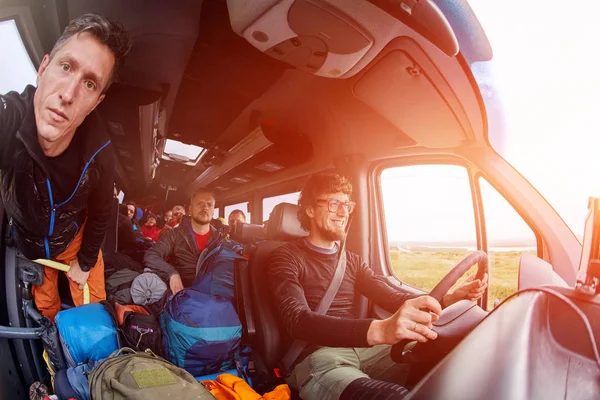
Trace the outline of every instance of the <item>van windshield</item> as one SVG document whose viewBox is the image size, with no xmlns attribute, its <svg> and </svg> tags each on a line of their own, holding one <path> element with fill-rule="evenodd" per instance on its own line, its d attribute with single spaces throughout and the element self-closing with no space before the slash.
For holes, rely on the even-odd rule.
<svg viewBox="0 0 600 400">
<path fill-rule="evenodd" d="M 600 4 L 592 0 L 584 0 L 585 7 L 559 7 L 544 0 L 531 0 L 511 5 L 505 2 L 484 0 L 468 0 L 486 34 L 494 52 L 492 61 L 472 63 L 472 71 L 482 91 L 488 115 L 490 144 L 510 163 L 533 184 L 563 218 L 578 238 L 582 237 L 589 195 L 600 196 L 600 158 L 597 153 L 600 146 L 600 121 L 598 117 L 600 108 L 600 75 L 597 67 L 600 61 L 600 55 L 596 50 L 600 29 L 596 19 Z"/>
</svg>

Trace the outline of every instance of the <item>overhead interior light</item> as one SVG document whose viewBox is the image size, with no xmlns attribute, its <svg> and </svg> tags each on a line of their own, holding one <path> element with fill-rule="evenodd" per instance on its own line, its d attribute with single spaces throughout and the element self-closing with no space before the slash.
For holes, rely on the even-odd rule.
<svg viewBox="0 0 600 400">
<path fill-rule="evenodd" d="M 264 162 L 254 167 L 257 169 L 267 172 L 276 172 L 283 169 L 284 167 L 280 165 L 270 162 Z"/>
<path fill-rule="evenodd" d="M 206 186 L 212 182 L 267 148 L 273 144 L 264 135 L 261 128 L 259 127 L 234 146 L 225 156 L 220 165 L 215 165 L 208 168 L 196 178 L 192 186 L 197 187 Z"/>
<path fill-rule="evenodd" d="M 242 184 L 248 183 L 250 180 L 245 178 L 239 177 L 233 177 L 235 178 L 231 178 L 230 181 L 235 183 Z"/>
<path fill-rule="evenodd" d="M 225 191 L 229 189 L 226 187 L 220 186 L 216 186 L 214 189 L 218 191 Z"/>
</svg>

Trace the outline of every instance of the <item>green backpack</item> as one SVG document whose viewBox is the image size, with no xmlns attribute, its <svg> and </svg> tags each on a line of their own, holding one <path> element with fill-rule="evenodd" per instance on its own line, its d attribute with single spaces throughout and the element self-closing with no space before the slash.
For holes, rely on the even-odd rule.
<svg viewBox="0 0 600 400">
<path fill-rule="evenodd" d="M 190 374 L 186 371 L 157 356 L 149 350 L 139 353 L 129 348 L 123 348 L 113 354 L 92 371 L 89 377 L 89 385 L 92 400 L 123 400 L 128 399 L 135 400 L 158 399 L 162 400 L 175 399 L 214 400 L 214 396 L 206 389 Z"/>
</svg>

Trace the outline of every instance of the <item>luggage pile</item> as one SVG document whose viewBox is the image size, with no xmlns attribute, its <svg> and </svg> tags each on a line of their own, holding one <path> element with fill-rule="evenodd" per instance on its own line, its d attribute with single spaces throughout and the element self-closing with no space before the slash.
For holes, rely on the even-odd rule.
<svg viewBox="0 0 600 400">
<path fill-rule="evenodd" d="M 238 400 L 253 399 L 286 400 L 290 398 L 289 387 L 283 385 L 261 396 L 253 390 L 246 374 L 247 357 L 242 351 L 242 327 L 233 303 L 233 264 L 239 256 L 234 242 L 222 239 L 205 251 L 198 263 L 198 277 L 192 286 L 171 297 L 166 285 L 157 275 L 143 270 L 131 260 L 125 260 L 129 267 L 125 269 L 114 268 L 107 280 L 108 301 L 86 305 L 61 311 L 47 331 L 45 359 L 52 374 L 54 390 L 59 399 L 158 399 L 173 398 Z"/>
</svg>

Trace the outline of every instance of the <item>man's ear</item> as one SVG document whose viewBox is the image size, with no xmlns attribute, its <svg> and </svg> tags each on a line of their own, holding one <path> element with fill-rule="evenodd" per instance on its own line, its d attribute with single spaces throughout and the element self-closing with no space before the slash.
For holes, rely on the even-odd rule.
<svg viewBox="0 0 600 400">
<path fill-rule="evenodd" d="M 314 215 L 314 210 L 312 206 L 305 208 L 305 210 L 306 214 L 311 218 L 313 218 L 315 214 Z"/>
<path fill-rule="evenodd" d="M 46 54 L 43 58 L 41 63 L 38 69 L 36 80 L 36 85 L 39 85 L 39 82 L 43 75 L 50 62 L 50 58 L 48 54 Z"/>
</svg>

